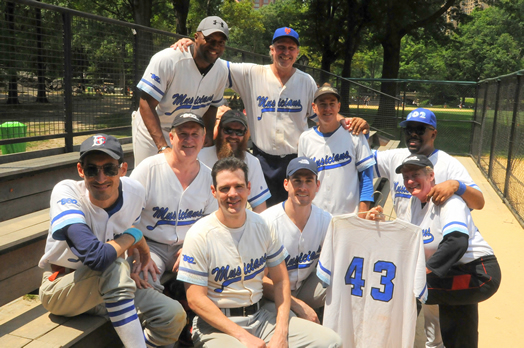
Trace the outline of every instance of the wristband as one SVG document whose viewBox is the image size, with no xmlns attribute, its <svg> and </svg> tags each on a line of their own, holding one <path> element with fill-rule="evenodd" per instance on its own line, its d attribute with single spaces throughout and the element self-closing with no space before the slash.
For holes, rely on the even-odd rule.
<svg viewBox="0 0 524 348">
<path fill-rule="evenodd" d="M 456 190 L 455 194 L 461 196 L 465 193 L 467 187 L 463 182 L 459 181 L 458 180 L 459 186 L 459 187 L 457 191 Z"/>
<path fill-rule="evenodd" d="M 133 244 L 133 245 L 137 243 L 141 240 L 143 236 L 142 232 L 139 229 L 132 227 L 123 232 L 124 234 L 128 234 L 134 237 L 135 241 Z"/>
<path fill-rule="evenodd" d="M 165 146 L 161 147 L 158 151 L 158 153 L 160 153 L 167 149 L 168 148 L 170 147 L 168 146 Z"/>
</svg>

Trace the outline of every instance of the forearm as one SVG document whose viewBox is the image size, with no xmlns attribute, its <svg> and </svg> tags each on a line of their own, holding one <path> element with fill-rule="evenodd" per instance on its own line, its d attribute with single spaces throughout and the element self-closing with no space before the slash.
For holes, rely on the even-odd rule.
<svg viewBox="0 0 524 348">
<path fill-rule="evenodd" d="M 287 339 L 288 334 L 289 316 L 291 297 L 289 283 L 289 279 L 283 280 L 273 284 L 274 289 L 273 293 L 275 305 L 277 310 L 276 326 L 275 331 L 275 335 L 281 335 L 281 337 L 285 337 Z"/>
<path fill-rule="evenodd" d="M 257 213 L 260 213 L 267 209 L 267 205 L 266 202 L 262 202 L 261 204 L 257 205 L 258 206 L 252 208 L 253 211 Z"/>
<path fill-rule="evenodd" d="M 479 210 L 483 209 L 485 202 L 483 195 L 483 193 L 479 190 L 469 186 L 468 187 L 467 185 L 466 190 L 462 196 L 461 196 L 466 203 L 469 208 Z"/>
<path fill-rule="evenodd" d="M 163 134 L 159 117 L 156 111 L 156 107 L 158 103 L 154 98 L 143 92 L 140 99 L 139 108 L 141 117 L 157 148 L 159 151 L 162 147 L 169 146 Z"/>
</svg>

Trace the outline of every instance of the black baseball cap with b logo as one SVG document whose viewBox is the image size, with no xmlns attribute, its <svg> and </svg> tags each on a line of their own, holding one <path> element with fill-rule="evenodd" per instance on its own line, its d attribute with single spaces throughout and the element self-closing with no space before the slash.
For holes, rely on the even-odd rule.
<svg viewBox="0 0 524 348">
<path fill-rule="evenodd" d="M 397 167 L 395 171 L 398 174 L 400 174 L 403 167 L 407 165 L 411 165 L 418 166 L 422 168 L 424 168 L 428 166 L 432 168 L 434 168 L 433 164 L 429 159 L 429 158 L 424 155 L 419 154 L 415 154 L 409 156 L 403 160 L 402 164 Z"/>
<path fill-rule="evenodd" d="M 92 152 L 97 151 L 105 153 L 114 159 L 118 160 L 120 163 L 123 161 L 124 155 L 122 147 L 118 140 L 114 137 L 110 135 L 102 134 L 98 134 L 90 137 L 83 142 L 80 147 L 80 161 L 88 154 Z"/>
</svg>

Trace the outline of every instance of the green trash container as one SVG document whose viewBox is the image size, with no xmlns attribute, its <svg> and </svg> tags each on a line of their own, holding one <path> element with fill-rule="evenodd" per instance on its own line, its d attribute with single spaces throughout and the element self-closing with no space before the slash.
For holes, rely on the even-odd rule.
<svg viewBox="0 0 524 348">
<path fill-rule="evenodd" d="M 27 126 L 19 122 L 13 121 L 11 122 L 5 122 L 0 125 L 0 139 L 8 139 L 24 137 L 26 136 Z M 5 145 L 1 145 L 2 154 L 9 154 L 21 152 L 26 152 L 26 142 L 22 143 L 18 143 Z"/>
</svg>

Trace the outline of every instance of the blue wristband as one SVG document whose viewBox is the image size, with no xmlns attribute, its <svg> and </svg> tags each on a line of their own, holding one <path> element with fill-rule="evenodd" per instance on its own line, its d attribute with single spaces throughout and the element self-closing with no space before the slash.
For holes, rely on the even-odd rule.
<svg viewBox="0 0 524 348">
<path fill-rule="evenodd" d="M 142 232 L 139 229 L 132 227 L 123 232 L 124 234 L 128 234 L 134 237 L 135 241 L 133 244 L 133 245 L 137 243 L 141 240 L 143 236 Z"/>
<path fill-rule="evenodd" d="M 456 190 L 455 194 L 461 196 L 465 193 L 467 187 L 463 182 L 459 181 L 458 180 L 459 186 L 459 187 L 457 191 Z"/>
</svg>

